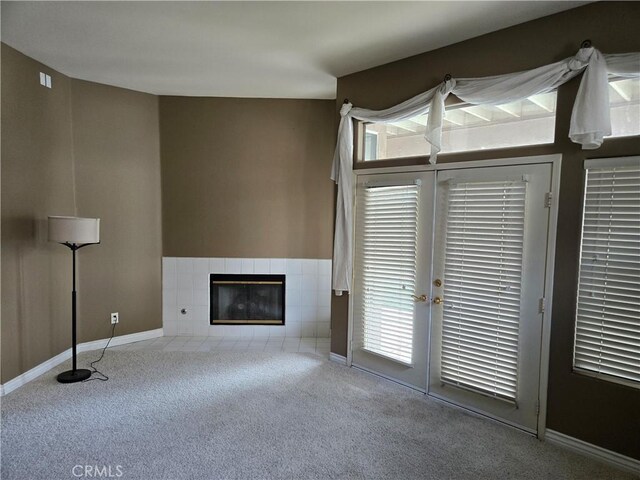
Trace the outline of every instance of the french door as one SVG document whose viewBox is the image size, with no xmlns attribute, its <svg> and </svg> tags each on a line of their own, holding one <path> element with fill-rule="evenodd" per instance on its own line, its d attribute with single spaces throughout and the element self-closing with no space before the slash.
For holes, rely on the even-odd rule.
<svg viewBox="0 0 640 480">
<path fill-rule="evenodd" d="M 551 188 L 552 164 L 530 164 L 514 166 L 457 169 L 428 172 L 359 176 L 357 185 L 352 318 L 352 364 L 426 392 L 431 395 L 534 432 L 537 428 L 545 275 L 549 220 L 547 194 Z"/>
<path fill-rule="evenodd" d="M 430 264 L 432 251 L 431 245 L 435 174 L 431 172 L 423 173 L 360 176 L 357 185 L 354 268 L 352 351 L 352 365 L 382 375 L 422 391 L 426 391 L 428 346 L 429 301 L 429 272 L 424 266 Z"/>
<path fill-rule="evenodd" d="M 551 164 L 535 164 L 517 166 L 444 171 L 438 173 L 432 291 L 432 312 L 429 393 L 535 432 L 537 427 L 546 256 L 549 216 L 545 198 L 551 187 Z"/>
</svg>

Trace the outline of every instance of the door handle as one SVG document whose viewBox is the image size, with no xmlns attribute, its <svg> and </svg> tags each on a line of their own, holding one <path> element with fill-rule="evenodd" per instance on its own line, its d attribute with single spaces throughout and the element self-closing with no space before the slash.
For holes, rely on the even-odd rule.
<svg viewBox="0 0 640 480">
<path fill-rule="evenodd" d="M 413 295 L 412 294 L 412 298 L 413 298 L 415 302 L 426 302 L 427 300 L 427 296 L 424 294 L 419 296 Z"/>
<path fill-rule="evenodd" d="M 433 299 L 433 303 L 437 305 L 443 304 L 444 302 L 444 298 L 440 297 L 436 297 Z"/>
</svg>

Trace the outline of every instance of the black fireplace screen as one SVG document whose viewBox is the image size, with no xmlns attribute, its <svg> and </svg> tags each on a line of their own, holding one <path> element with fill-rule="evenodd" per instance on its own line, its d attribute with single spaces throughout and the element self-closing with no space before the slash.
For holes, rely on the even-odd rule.
<svg viewBox="0 0 640 480">
<path fill-rule="evenodd" d="M 284 309 L 285 301 L 285 275 L 261 275 L 210 274 L 210 324 L 215 325 L 236 325 L 240 324 L 263 325 L 284 325 L 285 321 Z"/>
</svg>

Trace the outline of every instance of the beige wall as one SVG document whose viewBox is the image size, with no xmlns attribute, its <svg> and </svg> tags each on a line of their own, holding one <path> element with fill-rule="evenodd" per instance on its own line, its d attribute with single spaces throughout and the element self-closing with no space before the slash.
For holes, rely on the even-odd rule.
<svg viewBox="0 0 640 480">
<path fill-rule="evenodd" d="M 572 373 L 572 354 L 581 222 L 583 165 L 584 158 L 640 154 L 640 143 L 637 138 L 610 140 L 599 150 L 583 151 L 567 139 L 572 106 L 579 82 L 578 78 L 561 87 L 558 96 L 555 144 L 548 146 L 439 156 L 439 163 L 552 153 L 563 153 L 561 180 L 553 302 L 547 427 L 635 458 L 640 458 L 638 406 L 640 402 L 640 390 Z M 344 98 L 349 98 L 356 106 L 375 109 L 386 108 L 436 85 L 446 73 L 461 77 L 485 76 L 533 68 L 574 55 L 583 40 L 589 38 L 603 52 L 619 53 L 640 50 L 637 20 L 640 16 L 640 4 L 635 2 L 604 2 L 589 5 L 530 22 L 427 53 L 340 78 L 335 109 L 339 109 Z M 332 312 L 332 351 L 342 355 L 346 355 L 347 306 L 348 296 L 333 299 Z M 425 163 L 427 159 L 423 158 L 400 163 Z"/>
<path fill-rule="evenodd" d="M 47 242 L 47 215 L 74 215 L 71 114 L 70 109 L 70 79 L 28 58 L 2 43 L 1 49 L 1 138 L 1 237 L 2 283 L 1 304 L 2 382 L 9 380 L 66 349 L 70 344 L 70 322 L 71 258 L 67 248 Z M 51 74 L 54 89 L 49 90 L 39 85 L 39 71 Z"/>
<path fill-rule="evenodd" d="M 333 101 L 316 100 L 243 99 L 231 98 L 160 97 L 161 125 L 163 201 L 163 243 L 165 256 L 331 258 L 334 199 L 333 182 L 329 179 L 335 138 Z"/>
<path fill-rule="evenodd" d="M 161 272 L 162 240 L 161 235 L 161 196 L 158 100 L 156 96 L 74 79 L 71 83 L 74 151 L 76 166 L 75 172 L 79 215 L 101 217 L 101 245 L 84 248 L 79 252 L 81 263 L 79 279 L 81 287 L 79 310 L 82 321 L 79 325 L 79 342 L 109 337 L 111 329 L 109 318 L 111 312 L 118 312 L 120 321 L 116 330 L 119 335 L 154 329 L 162 327 Z"/>
<path fill-rule="evenodd" d="M 72 215 L 97 216 L 102 218 L 101 244 L 78 251 L 79 342 L 106 338 L 110 332 L 109 312 L 119 310 L 121 321 L 116 334 L 124 334 L 161 327 L 161 288 L 160 169 L 157 97 L 70 79 L 2 44 L 2 304 L 1 308 L 2 382 L 6 382 L 70 347 L 71 341 L 71 254 L 65 247 L 47 242 L 46 219 L 47 215 Z M 53 89 L 47 89 L 39 85 L 39 71 L 51 74 Z"/>
</svg>

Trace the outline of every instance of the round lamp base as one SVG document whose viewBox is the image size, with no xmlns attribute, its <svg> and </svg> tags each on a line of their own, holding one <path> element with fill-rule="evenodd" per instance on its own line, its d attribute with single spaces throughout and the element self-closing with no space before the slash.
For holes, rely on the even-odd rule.
<svg viewBox="0 0 640 480">
<path fill-rule="evenodd" d="M 87 369 L 78 369 L 76 370 L 72 370 L 66 371 L 58 375 L 57 378 L 58 382 L 63 383 L 73 383 L 82 381 L 88 379 L 91 375 L 91 371 Z"/>
</svg>

